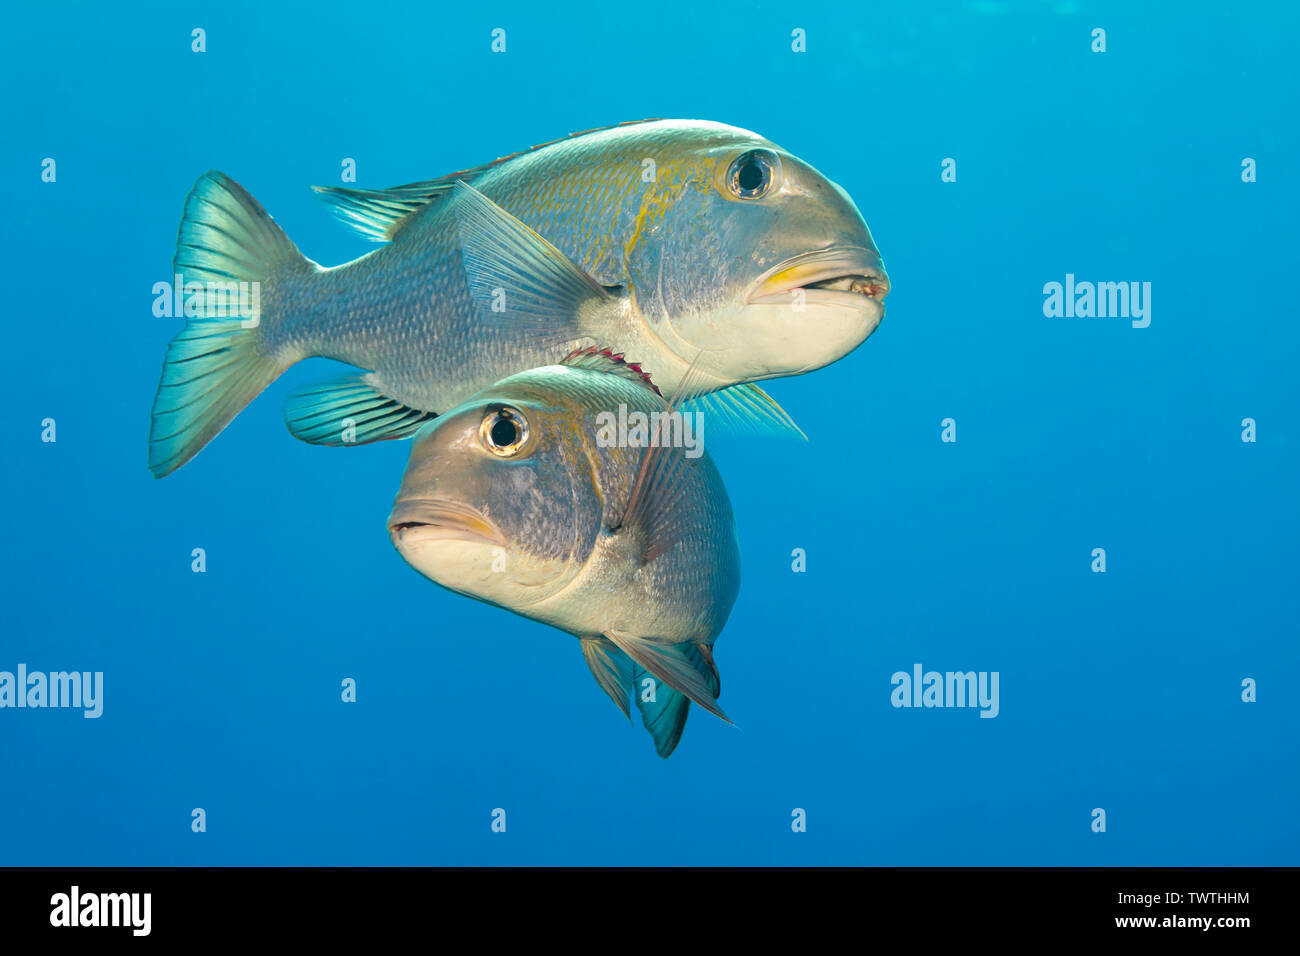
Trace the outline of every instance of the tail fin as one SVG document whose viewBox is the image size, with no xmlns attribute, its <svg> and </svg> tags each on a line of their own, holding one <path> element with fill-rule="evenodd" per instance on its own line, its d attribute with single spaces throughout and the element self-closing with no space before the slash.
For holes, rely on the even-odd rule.
<svg viewBox="0 0 1300 956">
<path fill-rule="evenodd" d="M 310 263 L 248 192 L 221 172 L 208 172 L 198 180 L 187 198 L 179 232 L 173 270 L 185 284 L 203 283 L 209 292 L 205 302 L 217 308 L 202 311 L 218 313 L 186 317 L 186 327 L 170 343 L 153 407 L 149 444 L 149 468 L 156 477 L 165 476 L 188 461 L 297 358 L 283 359 L 266 345 L 262 316 L 257 312 L 268 279 L 291 263 L 310 269 Z M 231 308 L 231 298 L 240 304 Z"/>
</svg>

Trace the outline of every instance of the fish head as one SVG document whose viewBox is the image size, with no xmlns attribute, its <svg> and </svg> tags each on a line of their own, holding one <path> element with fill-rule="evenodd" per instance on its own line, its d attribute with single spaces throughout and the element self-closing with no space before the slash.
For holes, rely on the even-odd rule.
<svg viewBox="0 0 1300 956">
<path fill-rule="evenodd" d="M 651 209 L 626 259 L 635 303 L 648 326 L 684 361 L 698 360 L 702 372 L 727 381 L 752 381 L 810 371 L 836 361 L 860 345 L 881 323 L 889 282 L 881 257 L 864 219 L 847 192 L 804 161 L 755 134 L 723 126 L 730 134 L 716 134 L 678 163 L 660 167 L 657 186 L 660 204 Z"/>
<path fill-rule="evenodd" d="M 579 436 L 581 414 L 537 390 L 503 390 L 494 387 L 425 425 L 415 436 L 408 463 L 388 521 L 389 536 L 402 557 L 421 574 L 452 590 L 521 612 L 559 592 L 575 577 L 593 547 L 600 520 L 600 502 Z"/>
</svg>

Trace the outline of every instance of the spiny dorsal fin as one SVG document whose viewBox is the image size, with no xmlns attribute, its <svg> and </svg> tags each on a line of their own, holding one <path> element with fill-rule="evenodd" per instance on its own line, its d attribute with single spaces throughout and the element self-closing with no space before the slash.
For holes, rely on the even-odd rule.
<svg viewBox="0 0 1300 956">
<path fill-rule="evenodd" d="M 570 139 L 627 126 L 658 121 L 654 119 L 642 119 L 581 131 L 500 157 L 490 162 L 433 179 L 378 190 L 322 186 L 312 187 L 344 222 L 372 240 L 382 242 L 391 241 L 405 224 L 411 215 L 431 202 L 447 197 L 457 181 L 472 182 L 485 172 L 511 160 Z"/>
<path fill-rule="evenodd" d="M 560 362 L 560 365 L 597 371 L 619 376 L 649 388 L 662 397 L 662 393 L 652 380 L 650 375 L 643 370 L 640 364 L 628 362 L 622 353 L 616 353 L 609 349 L 596 346 L 590 346 L 576 349 Z"/>
</svg>

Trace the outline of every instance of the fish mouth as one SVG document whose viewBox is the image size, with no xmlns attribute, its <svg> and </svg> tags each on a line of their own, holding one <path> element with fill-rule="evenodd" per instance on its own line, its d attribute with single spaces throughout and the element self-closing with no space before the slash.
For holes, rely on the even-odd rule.
<svg viewBox="0 0 1300 956">
<path fill-rule="evenodd" d="M 400 499 L 395 505 L 386 525 L 395 547 L 410 541 L 454 540 L 505 546 L 507 542 L 503 533 L 486 515 L 471 506 L 446 499 Z"/>
<path fill-rule="evenodd" d="M 883 301 L 890 291 L 890 281 L 878 253 L 863 247 L 833 247 L 796 256 L 779 264 L 760 277 L 748 299 L 749 304 L 767 304 L 788 303 L 793 293 L 802 289 L 807 301 L 846 305 L 866 305 L 868 301 L 883 309 Z"/>
</svg>

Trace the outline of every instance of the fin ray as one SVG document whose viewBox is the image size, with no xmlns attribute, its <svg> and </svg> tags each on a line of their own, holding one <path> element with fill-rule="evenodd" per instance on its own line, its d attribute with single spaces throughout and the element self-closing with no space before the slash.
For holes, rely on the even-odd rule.
<svg viewBox="0 0 1300 956">
<path fill-rule="evenodd" d="M 646 730 L 652 735 L 658 755 L 666 759 L 674 752 L 684 731 L 690 707 L 690 699 L 665 683 L 650 676 L 655 682 L 653 700 L 647 700 L 643 688 L 649 672 L 635 664 L 632 680 L 634 696 Z"/>
<path fill-rule="evenodd" d="M 580 642 L 583 657 L 597 682 L 630 722 L 631 716 L 628 698 L 633 662 L 608 639 L 603 637 L 583 638 Z"/>
<path fill-rule="evenodd" d="M 576 349 L 559 363 L 561 365 L 603 372 L 625 378 L 653 391 L 658 395 L 662 394 L 649 375 L 642 368 L 640 364 L 628 362 L 623 353 L 616 353 L 609 349 L 596 346 L 590 346 L 584 348 Z"/>
<path fill-rule="evenodd" d="M 151 413 L 148 465 L 156 478 L 171 473 L 191 458 L 292 363 L 265 346 L 259 315 L 245 318 L 193 316 L 186 319 L 186 327 L 170 341 Z M 186 283 L 265 283 L 285 268 L 309 269 L 313 267 L 257 201 L 233 179 L 212 170 L 199 178 L 187 197 L 178 235 L 172 270 Z"/>
<path fill-rule="evenodd" d="M 410 407 L 384 394 L 371 375 L 347 377 L 338 381 L 310 386 L 294 392 L 287 398 L 284 411 L 286 426 L 295 437 L 308 443 L 332 446 L 357 445 L 409 437 L 426 422 L 436 417 L 434 413 Z M 345 441 L 343 436 L 350 432 L 354 437 Z"/>
<path fill-rule="evenodd" d="M 713 434 L 760 435 L 808 440 L 806 435 L 783 408 L 763 389 L 756 383 L 744 383 L 693 397 L 684 404 L 687 410 L 704 412 Z"/>
<path fill-rule="evenodd" d="M 644 535 L 646 546 L 644 560 L 648 562 L 671 549 L 686 528 L 687 511 L 679 505 L 687 484 L 685 480 L 700 459 L 688 459 L 684 448 L 655 440 L 644 449 L 640 466 L 619 527 L 640 530 Z M 683 377 L 676 394 L 665 415 L 678 416 L 685 402 L 699 395 L 704 386 L 698 355 Z M 662 428 L 669 427 L 667 418 L 660 420 Z"/>
<path fill-rule="evenodd" d="M 341 220 L 369 239 L 379 242 L 391 241 L 407 223 L 411 217 L 429 203 L 449 196 L 453 183 L 434 180 L 377 190 L 324 186 L 311 187 Z"/>
<path fill-rule="evenodd" d="M 641 713 L 643 724 L 655 740 L 657 754 L 665 759 L 673 753 L 684 731 L 689 713 L 690 699 L 664 682 L 656 680 L 647 696 L 645 684 L 649 672 L 635 663 L 632 678 L 634 698 Z M 703 644 L 677 645 L 693 667 L 702 675 L 715 700 L 720 696 L 720 680 L 712 661 L 711 651 Z"/>
<path fill-rule="evenodd" d="M 517 341 L 523 338 L 529 346 L 542 348 L 566 345 L 571 349 L 590 338 L 583 329 L 591 312 L 614 305 L 616 298 L 544 237 L 468 184 L 458 181 L 454 190 L 455 216 L 460 240 L 462 265 L 481 323 L 498 327 Z"/>
<path fill-rule="evenodd" d="M 729 723 L 731 722 L 719 705 L 715 695 L 716 681 L 711 680 L 712 674 L 702 669 L 698 648 L 690 645 L 664 643 L 612 630 L 604 635 L 638 665 L 667 685 L 685 695 L 692 701 Z"/>
<path fill-rule="evenodd" d="M 446 198 L 457 181 L 472 182 L 484 173 L 509 161 L 566 140 L 621 127 L 657 121 L 653 119 L 642 119 L 581 131 L 502 156 L 492 161 L 432 179 L 376 190 L 339 187 L 312 187 L 342 220 L 363 235 L 376 241 L 391 241 L 416 212 L 432 201 Z"/>
</svg>

